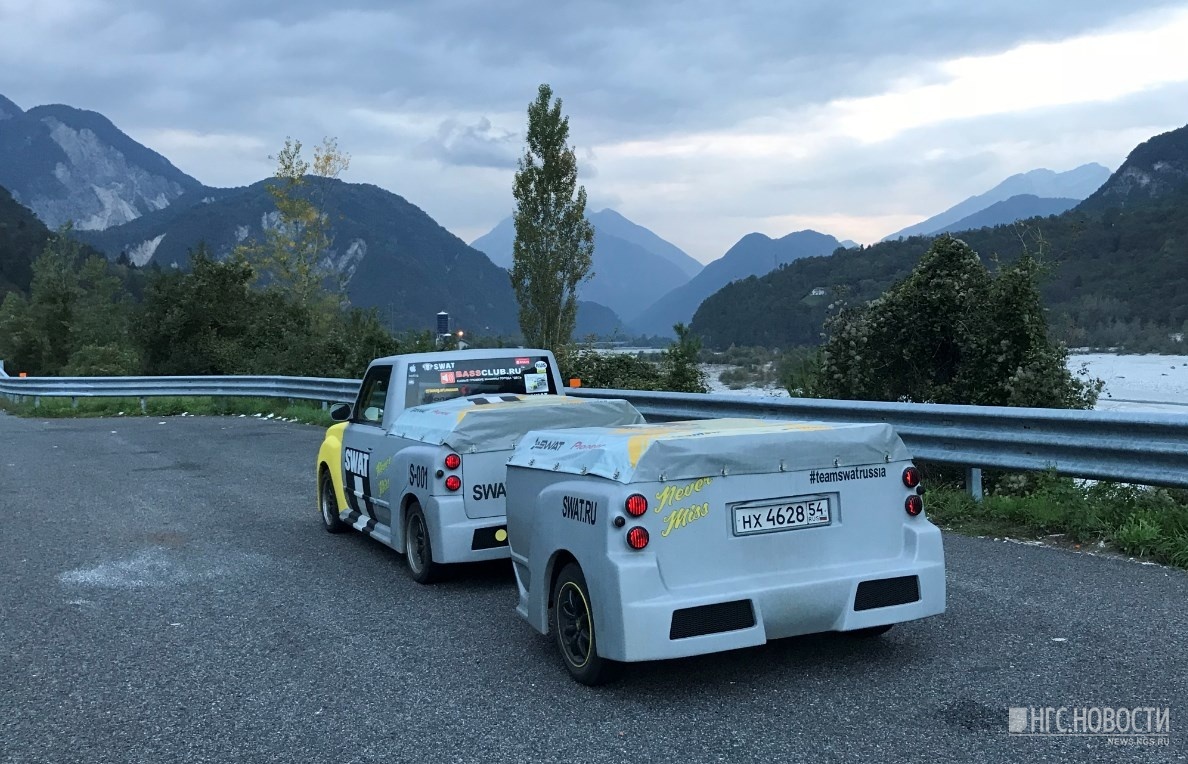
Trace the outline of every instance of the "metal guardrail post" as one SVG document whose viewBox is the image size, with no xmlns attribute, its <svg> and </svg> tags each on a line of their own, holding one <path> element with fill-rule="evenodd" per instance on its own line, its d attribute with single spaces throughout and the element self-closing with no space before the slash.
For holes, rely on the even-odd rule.
<svg viewBox="0 0 1188 764">
<path fill-rule="evenodd" d="M 0 359 L 0 378 L 7 378 L 9 375 L 5 372 L 4 365 L 4 360 Z"/>
<path fill-rule="evenodd" d="M 966 488 L 969 494 L 974 501 L 981 502 L 983 498 L 982 469 L 975 467 L 966 467 Z"/>
</svg>

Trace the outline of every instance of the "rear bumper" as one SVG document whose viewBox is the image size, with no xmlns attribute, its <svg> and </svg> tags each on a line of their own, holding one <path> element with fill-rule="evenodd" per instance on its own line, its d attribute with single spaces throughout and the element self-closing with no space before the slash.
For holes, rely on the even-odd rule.
<svg viewBox="0 0 1188 764">
<path fill-rule="evenodd" d="M 847 631 L 909 621 L 943 613 L 945 608 L 946 586 L 941 533 L 929 523 L 913 530 L 901 557 L 727 580 L 673 590 L 666 589 L 655 566 L 618 566 L 618 575 L 593 593 L 599 653 L 604 657 L 625 662 L 683 657 L 759 645 L 771 639 L 830 631 Z"/>
<path fill-rule="evenodd" d="M 426 521 L 428 526 L 434 561 L 447 564 L 507 559 L 509 555 L 506 532 L 506 519 L 503 515 L 474 519 L 467 517 L 462 497 L 432 497 L 426 510 Z M 495 535 L 499 530 L 503 531 L 502 540 L 497 541 Z"/>
</svg>

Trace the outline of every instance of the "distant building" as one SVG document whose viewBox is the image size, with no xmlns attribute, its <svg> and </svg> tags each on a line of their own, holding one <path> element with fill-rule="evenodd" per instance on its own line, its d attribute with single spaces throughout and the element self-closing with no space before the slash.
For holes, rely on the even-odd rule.
<svg viewBox="0 0 1188 764">
<path fill-rule="evenodd" d="M 826 289 L 821 287 L 816 287 L 811 290 L 810 295 L 813 296 L 826 296 Z"/>
</svg>

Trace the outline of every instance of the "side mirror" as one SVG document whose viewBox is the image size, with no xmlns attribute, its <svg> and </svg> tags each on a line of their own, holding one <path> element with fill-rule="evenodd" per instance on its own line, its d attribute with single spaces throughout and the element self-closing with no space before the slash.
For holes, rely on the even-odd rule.
<svg viewBox="0 0 1188 764">
<path fill-rule="evenodd" d="M 329 414 L 332 420 L 339 422 L 347 421 L 351 418 L 352 410 L 351 404 L 347 403 L 336 403 L 329 410 Z"/>
</svg>

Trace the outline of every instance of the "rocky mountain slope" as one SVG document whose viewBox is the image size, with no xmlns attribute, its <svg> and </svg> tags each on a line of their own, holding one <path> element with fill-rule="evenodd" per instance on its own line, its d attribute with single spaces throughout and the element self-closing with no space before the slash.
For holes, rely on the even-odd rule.
<svg viewBox="0 0 1188 764">
<path fill-rule="evenodd" d="M 79 230 L 99 230 L 131 221 L 147 213 L 163 209 L 187 192 L 199 189 L 201 184 L 169 163 L 165 158 L 133 140 L 100 114 L 61 105 L 38 106 L 25 112 L 7 98 L 0 97 L 0 185 L 8 189 L 16 200 L 33 210 L 44 223 L 54 229 L 70 221 Z"/>
</svg>

